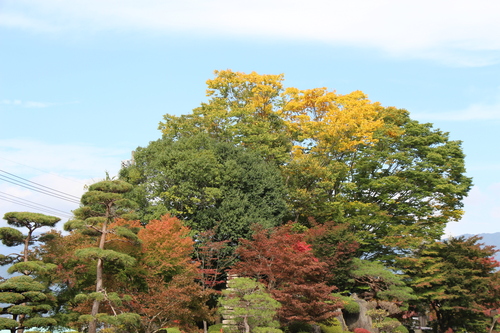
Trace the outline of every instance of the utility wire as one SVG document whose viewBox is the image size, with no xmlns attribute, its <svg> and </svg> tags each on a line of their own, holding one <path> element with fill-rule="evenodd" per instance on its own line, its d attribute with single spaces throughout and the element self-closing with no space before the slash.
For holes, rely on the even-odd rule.
<svg viewBox="0 0 500 333">
<path fill-rule="evenodd" d="M 62 194 L 69 197 L 72 197 L 78 200 L 79 198 L 79 197 L 63 192 L 49 187 L 35 182 L 29 180 L 19 176 L 13 174 L 0 169 L 0 172 L 5 173 L 9 175 L 17 178 L 30 183 L 35 184 L 42 187 Z"/>
<path fill-rule="evenodd" d="M 41 208 L 37 206 L 28 204 L 7 198 L 0 195 L 0 200 L 1 200 L 19 205 L 30 208 L 34 209 L 39 212 L 41 212 L 66 218 L 72 218 L 72 216 L 68 214 L 64 214 L 52 211 L 48 209 Z"/>
<path fill-rule="evenodd" d="M 9 173 L 2 170 L 0 170 L 2 172 L 17 178 L 21 179 L 21 181 L 5 175 L 0 174 L 0 179 L 5 181 L 28 189 L 57 198 L 74 203 L 80 203 L 79 198 L 75 196 L 62 192 L 40 184 L 36 183 L 15 175 Z M 34 183 L 36 185 L 30 185 Z"/>
<path fill-rule="evenodd" d="M 84 182 L 69 178 L 65 177 L 64 177 L 53 172 L 49 172 L 45 170 L 37 168 L 21 163 L 2 157 L 0 157 L 0 159 L 13 163 L 27 167 L 31 169 L 39 171 L 39 172 L 51 175 L 77 183 L 81 184 L 86 185 Z"/>
<path fill-rule="evenodd" d="M 66 211 L 65 211 L 54 208 L 41 204 L 25 199 L 0 191 L 0 199 L 25 206 L 28 207 L 46 211 L 46 212 L 50 211 L 50 213 L 55 214 L 64 215 L 68 217 L 73 217 Z"/>
</svg>

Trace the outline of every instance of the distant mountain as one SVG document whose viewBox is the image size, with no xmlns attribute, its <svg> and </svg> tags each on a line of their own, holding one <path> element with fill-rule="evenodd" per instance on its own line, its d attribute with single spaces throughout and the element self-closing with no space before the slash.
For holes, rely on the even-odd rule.
<svg viewBox="0 0 500 333">
<path fill-rule="evenodd" d="M 495 246 L 496 248 L 500 250 L 500 232 L 495 232 L 497 233 L 486 233 L 478 234 L 476 235 L 482 237 L 482 240 L 479 242 L 485 245 Z M 500 261 L 500 252 L 495 255 L 496 260 Z M 460 235 L 463 236 L 468 237 L 475 236 L 472 234 L 463 234 L 465 235 Z"/>
</svg>

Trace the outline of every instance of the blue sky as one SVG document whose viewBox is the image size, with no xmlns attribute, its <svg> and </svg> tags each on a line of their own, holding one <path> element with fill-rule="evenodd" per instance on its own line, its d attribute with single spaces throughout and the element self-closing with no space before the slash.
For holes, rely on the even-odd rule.
<svg viewBox="0 0 500 333">
<path fill-rule="evenodd" d="M 362 90 L 372 101 L 409 110 L 413 118 L 449 132 L 452 139 L 463 141 L 468 173 L 475 185 L 465 203 L 466 213 L 462 221 L 448 226 L 447 235 L 500 232 L 500 158 L 496 140 L 500 126 L 500 25 L 497 18 L 500 7 L 499 1 L 430 1 L 406 2 L 393 0 L 307 1 L 256 0 L 251 2 L 232 0 L 186 0 L 179 2 L 164 0 L 71 0 L 0 0 L 0 170 L 78 197 L 83 193 L 84 185 L 103 178 L 106 170 L 115 175 L 122 160 L 129 159 L 132 150 L 160 137 L 157 127 L 164 114 L 186 114 L 205 100 L 205 83 L 217 69 L 274 74 L 285 73 L 285 85 L 301 88 L 327 87 L 340 93 Z M 12 196 L 64 211 L 63 221 L 77 205 L 17 186 L 0 178 L 0 216 L 9 211 L 32 210 L 12 202 Z"/>
</svg>

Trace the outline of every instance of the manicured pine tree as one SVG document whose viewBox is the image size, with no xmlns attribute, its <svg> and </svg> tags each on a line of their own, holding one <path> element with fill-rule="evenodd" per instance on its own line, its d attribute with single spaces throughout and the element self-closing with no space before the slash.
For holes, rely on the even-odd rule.
<svg viewBox="0 0 500 333">
<path fill-rule="evenodd" d="M 7 329 L 13 332 L 22 333 L 26 328 L 37 327 L 48 327 L 56 324 L 55 319 L 41 316 L 51 310 L 51 306 L 48 302 L 51 296 L 47 286 L 35 280 L 36 274 L 43 273 L 55 268 L 55 265 L 49 264 L 34 260 L 30 247 L 34 242 L 43 240 L 44 234 L 35 235 L 36 230 L 46 227 L 54 227 L 60 218 L 37 213 L 25 212 L 11 212 L 5 214 L 4 218 L 8 224 L 18 228 L 24 228 L 28 231 L 25 235 L 17 229 L 10 227 L 0 228 L 0 238 L 3 244 L 9 247 L 23 246 L 21 252 L 8 255 L 0 255 L 0 265 L 13 264 L 8 270 L 9 274 L 17 273 L 21 275 L 12 277 L 0 283 L 0 303 L 6 305 L 1 310 L 1 314 L 11 315 L 11 318 L 0 317 L 0 329 Z"/>
<path fill-rule="evenodd" d="M 98 324 L 97 315 L 100 321 L 114 324 L 122 322 L 130 324 L 139 318 L 128 313 L 115 314 L 111 316 L 99 313 L 100 304 L 106 300 L 112 307 L 113 303 L 120 305 L 121 299 L 115 294 L 107 294 L 104 284 L 105 263 L 112 263 L 124 266 L 131 266 L 135 264 L 135 259 L 127 254 L 106 248 L 110 235 L 115 235 L 123 238 L 131 242 L 139 242 L 135 230 L 122 226 L 110 228 L 110 224 L 118 217 L 127 218 L 133 218 L 132 209 L 137 205 L 132 201 L 124 198 L 123 194 L 131 191 L 132 185 L 124 181 L 108 179 L 91 185 L 81 199 L 82 206 L 74 211 L 75 219 L 68 221 L 63 228 L 68 231 L 75 230 L 96 240 L 97 246 L 76 250 L 75 255 L 84 260 L 96 260 L 96 271 L 95 292 L 87 295 L 77 295 L 78 302 L 92 300 L 92 307 L 90 315 L 80 316 L 80 321 L 89 323 L 89 333 L 96 333 Z"/>
</svg>

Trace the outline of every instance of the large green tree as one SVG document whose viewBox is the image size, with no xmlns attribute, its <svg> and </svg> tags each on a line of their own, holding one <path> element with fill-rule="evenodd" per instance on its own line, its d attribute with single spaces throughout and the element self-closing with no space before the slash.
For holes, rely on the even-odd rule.
<svg viewBox="0 0 500 333">
<path fill-rule="evenodd" d="M 79 296 L 80 300 L 92 299 L 92 307 L 90 316 L 82 316 L 80 320 L 89 322 L 89 333 L 95 333 L 97 329 L 100 303 L 105 300 L 110 304 L 121 301 L 114 296 L 107 293 L 104 284 L 105 263 L 112 265 L 131 266 L 135 264 L 135 258 L 126 253 L 105 247 L 108 242 L 113 241 L 113 237 L 120 237 L 131 242 L 139 241 L 136 234 L 137 230 L 121 225 L 116 225 L 111 229 L 111 224 L 117 217 L 128 218 L 135 217 L 132 213 L 136 205 L 133 201 L 124 198 L 124 194 L 132 190 L 132 185 L 120 180 L 112 180 L 108 179 L 91 185 L 81 199 L 82 206 L 74 211 L 75 219 L 68 221 L 64 226 L 65 230 L 80 232 L 96 241 L 95 246 L 82 248 L 75 251 L 75 255 L 83 260 L 95 260 L 96 269 L 95 292 L 86 297 Z M 126 314 L 121 314 L 120 318 L 116 314 L 113 319 L 100 314 L 100 319 L 113 323 L 122 318 L 126 323 L 132 318 Z"/>
<path fill-rule="evenodd" d="M 328 221 L 347 223 L 360 239 L 359 254 L 367 258 L 393 259 L 395 254 L 416 247 L 423 242 L 439 239 L 446 223 L 458 221 L 462 214 L 462 200 L 471 187 L 471 179 L 465 176 L 464 157 L 460 142 L 450 140 L 447 133 L 433 128 L 431 124 L 422 124 L 412 119 L 407 111 L 372 103 L 363 92 L 357 91 L 344 95 L 322 88 L 308 89 L 284 88 L 282 75 L 261 75 L 254 73 L 248 74 L 228 71 L 216 71 L 216 77 L 207 81 L 209 100 L 190 114 L 181 116 L 166 115 L 160 125 L 165 140 L 171 142 L 202 133 L 220 141 L 247 148 L 279 166 L 287 188 L 288 218 L 307 225 L 310 216 L 320 223 Z"/>
<path fill-rule="evenodd" d="M 54 265 L 44 263 L 36 259 L 30 246 L 36 242 L 44 240 L 44 234 L 35 234 L 39 229 L 54 227 L 60 218 L 37 213 L 25 212 L 12 212 L 4 214 L 4 218 L 8 224 L 17 228 L 7 227 L 0 228 L 0 239 L 4 245 L 11 247 L 22 244 L 22 252 L 0 256 L 1 265 L 12 264 L 8 269 L 8 273 L 12 274 L 16 273 L 21 275 L 12 277 L 0 283 L 0 303 L 4 303 L 0 313 L 10 315 L 12 318 L 0 317 L 0 329 L 8 329 L 12 332 L 22 333 L 26 328 L 37 327 L 49 327 L 57 324 L 53 318 L 41 316 L 50 311 L 52 307 L 50 303 L 52 297 L 47 285 L 43 284 L 35 279 L 38 274 L 42 274 L 56 267 Z M 28 229 L 25 235 L 16 228 Z"/>
<path fill-rule="evenodd" d="M 416 305 L 422 310 L 429 310 L 432 318 L 432 325 L 435 332 L 442 333 L 451 328 L 455 331 L 485 332 L 492 319 L 485 315 L 485 310 L 498 308 L 500 306 L 499 273 L 497 269 L 500 265 L 492 256 L 498 251 L 491 246 L 485 246 L 479 242 L 481 238 L 477 236 L 466 238 L 462 236 L 424 245 L 413 257 L 401 258 L 400 264 L 411 278 L 411 285 L 418 297 Z"/>
<path fill-rule="evenodd" d="M 199 232 L 215 228 L 217 240 L 237 241 L 240 237 L 248 237 L 252 224 L 259 224 L 267 228 L 279 225 L 282 221 L 286 209 L 284 185 L 279 171 L 275 165 L 265 161 L 258 155 L 247 148 L 236 146 L 231 143 L 220 142 L 203 134 L 199 134 L 192 137 L 184 137 L 174 141 L 165 138 L 150 143 L 148 147 L 138 148 L 134 155 L 133 163 L 121 171 L 122 178 L 137 185 L 134 196 L 141 205 L 143 223 L 159 217 L 163 214 L 168 213 L 181 219 L 194 231 Z"/>
</svg>

